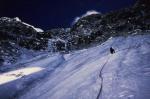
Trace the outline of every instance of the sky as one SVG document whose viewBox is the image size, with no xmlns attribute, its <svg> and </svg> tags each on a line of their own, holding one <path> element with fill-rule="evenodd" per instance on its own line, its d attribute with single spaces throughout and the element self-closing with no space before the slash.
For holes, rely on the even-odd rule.
<svg viewBox="0 0 150 99">
<path fill-rule="evenodd" d="M 83 15 L 85 13 L 90 10 L 94 10 L 103 13 L 107 13 L 111 11 L 117 10 L 131 6 L 135 3 L 136 0 L 0 0 L 0 17 L 9 17 L 13 18 L 14 17 L 18 17 L 23 21 L 27 23 L 43 29 L 46 30 L 54 28 L 63 27 L 70 27 L 70 26 L 76 17 Z"/>
</svg>

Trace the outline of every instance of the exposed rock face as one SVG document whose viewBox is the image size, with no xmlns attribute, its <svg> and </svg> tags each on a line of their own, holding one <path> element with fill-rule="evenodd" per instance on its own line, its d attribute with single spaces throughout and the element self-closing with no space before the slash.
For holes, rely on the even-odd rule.
<svg viewBox="0 0 150 99">
<path fill-rule="evenodd" d="M 149 30 L 150 30 L 150 11 L 149 0 L 139 0 L 133 7 L 129 8 L 122 9 L 118 11 L 112 12 L 105 15 L 99 14 L 95 14 L 85 17 L 81 18 L 73 27 L 71 30 L 71 33 L 77 38 L 73 38 L 72 41 L 74 46 L 79 47 L 81 43 L 82 47 L 83 45 L 88 46 L 86 45 L 90 43 L 92 44 L 96 42 L 100 43 L 101 42 L 105 41 L 107 39 L 112 36 L 117 36 L 121 35 L 122 36 L 126 36 L 130 34 L 133 34 L 135 30 L 136 30 L 138 35 L 139 32 L 137 31 Z"/>
<path fill-rule="evenodd" d="M 27 24 L 23 22 L 21 22 L 21 20 L 17 18 L 11 18 L 4 17 L 0 18 L 0 42 L 0 63 L 4 62 L 4 60 L 10 61 L 10 63 L 15 62 L 20 55 L 21 53 L 21 48 L 24 48 L 32 50 L 45 50 L 47 47 L 47 43 L 48 39 L 50 36 L 48 35 L 47 34 L 45 38 L 45 34 L 43 32 L 39 32 L 40 29 L 34 28 L 34 27 Z"/>
<path fill-rule="evenodd" d="M 41 39 L 43 39 L 45 35 L 42 35 L 44 34 L 39 32 L 32 26 L 28 25 L 23 22 L 19 21 L 14 18 L 14 19 L 4 17 L 0 19 L 0 27 L 1 37 L 0 39 L 3 40 L 11 41 L 16 44 L 22 47 L 24 47 L 28 49 L 32 49 L 36 50 L 45 49 L 44 44 L 46 43 Z"/>
</svg>

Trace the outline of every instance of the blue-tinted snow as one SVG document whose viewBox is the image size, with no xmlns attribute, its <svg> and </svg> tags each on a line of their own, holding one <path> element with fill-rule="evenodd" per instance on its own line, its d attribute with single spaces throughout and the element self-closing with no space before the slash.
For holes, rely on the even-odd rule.
<svg viewBox="0 0 150 99">
<path fill-rule="evenodd" d="M 19 93 L 18 90 L 21 90 L 27 87 L 29 80 L 30 82 L 35 81 L 29 88 L 25 89 L 22 94 L 19 95 L 19 99 L 149 99 L 150 97 L 150 49 L 150 35 L 143 35 L 139 36 L 123 37 L 112 38 L 107 41 L 99 46 L 70 53 L 71 54 L 56 54 L 52 56 L 48 56 L 40 60 L 32 62 L 26 64 L 26 68 L 29 67 L 36 67 L 45 68 L 35 73 L 30 75 L 26 75 L 19 79 L 15 83 L 11 82 L 8 83 L 9 87 L 4 85 L 6 84 L 0 85 L 0 93 L 0 97 L 5 96 L 7 99 L 7 95 L 4 94 L 9 92 L 15 92 Z M 109 49 L 112 45 L 116 52 L 116 53 L 112 55 L 109 53 Z M 12 85 L 15 86 L 19 85 L 19 87 L 11 88 Z M 5 92 L 6 88 L 10 89 Z M 6 75 L 6 73 L 0 75 Z M 35 80 L 39 78 L 41 80 Z"/>
</svg>

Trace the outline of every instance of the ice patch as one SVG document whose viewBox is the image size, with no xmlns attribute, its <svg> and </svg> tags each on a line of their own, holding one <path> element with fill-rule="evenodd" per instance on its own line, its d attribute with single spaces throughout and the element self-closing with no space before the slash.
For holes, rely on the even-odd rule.
<svg viewBox="0 0 150 99">
<path fill-rule="evenodd" d="M 1 75 L 0 76 L 0 85 L 13 81 L 18 79 L 24 75 L 29 75 L 33 73 L 38 72 L 44 69 L 40 67 L 26 67 L 28 68 L 24 68 L 17 70 L 11 71 L 7 73 L 5 73 Z"/>
</svg>

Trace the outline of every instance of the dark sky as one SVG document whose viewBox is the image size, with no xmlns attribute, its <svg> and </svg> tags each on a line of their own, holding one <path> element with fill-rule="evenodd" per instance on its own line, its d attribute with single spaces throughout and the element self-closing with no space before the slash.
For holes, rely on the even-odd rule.
<svg viewBox="0 0 150 99">
<path fill-rule="evenodd" d="M 80 16 L 90 10 L 95 10 L 104 13 L 106 13 L 113 10 L 118 10 L 118 9 L 130 6 L 134 4 L 135 0 L 0 0 L 0 17 L 4 16 L 9 17 L 18 17 L 23 21 L 30 24 L 41 28 L 45 30 L 48 29 L 60 27 L 69 27 L 75 17 Z"/>
</svg>

